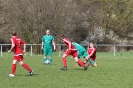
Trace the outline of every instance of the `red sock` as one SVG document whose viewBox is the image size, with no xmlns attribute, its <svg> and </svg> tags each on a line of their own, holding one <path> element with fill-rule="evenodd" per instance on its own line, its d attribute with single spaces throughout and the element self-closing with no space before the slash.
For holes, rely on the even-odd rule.
<svg viewBox="0 0 133 88">
<path fill-rule="evenodd" d="M 28 64 L 23 63 L 22 66 L 30 72 L 33 70 L 27 65 Z"/>
<path fill-rule="evenodd" d="M 12 64 L 12 70 L 11 74 L 14 74 L 16 70 L 16 64 Z"/>
<path fill-rule="evenodd" d="M 67 66 L 67 62 L 65 57 L 62 58 L 62 60 L 65 68 Z"/>
<path fill-rule="evenodd" d="M 83 61 L 82 63 L 79 59 L 77 63 L 83 67 L 84 67 Z"/>
</svg>

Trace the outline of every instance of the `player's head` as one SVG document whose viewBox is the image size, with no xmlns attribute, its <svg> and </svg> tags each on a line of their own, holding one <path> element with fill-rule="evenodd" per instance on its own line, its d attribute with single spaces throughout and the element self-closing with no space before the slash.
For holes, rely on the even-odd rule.
<svg viewBox="0 0 133 88">
<path fill-rule="evenodd" d="M 50 35 L 50 30 L 46 30 L 46 35 Z"/>
<path fill-rule="evenodd" d="M 65 35 L 63 34 L 61 34 L 61 39 L 64 39 L 65 37 Z"/>
<path fill-rule="evenodd" d="M 90 47 L 94 47 L 94 42 L 91 41 L 90 43 Z"/>
<path fill-rule="evenodd" d="M 17 35 L 16 31 L 12 31 L 11 34 L 12 36 L 16 36 Z"/>
</svg>

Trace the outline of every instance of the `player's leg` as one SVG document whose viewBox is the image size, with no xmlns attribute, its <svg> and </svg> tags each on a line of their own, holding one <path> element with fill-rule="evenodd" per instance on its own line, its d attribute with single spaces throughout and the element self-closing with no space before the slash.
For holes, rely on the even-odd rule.
<svg viewBox="0 0 133 88">
<path fill-rule="evenodd" d="M 48 51 L 45 47 L 44 49 L 43 52 L 44 50 L 44 55 L 43 59 L 44 65 L 47 60 Z"/>
<path fill-rule="evenodd" d="M 71 56 L 73 56 L 75 60 L 78 64 L 80 66 L 84 67 L 83 61 L 82 63 L 79 58 L 77 59 L 77 55 L 78 53 L 78 57 L 79 57 L 83 56 L 84 52 L 83 50 L 79 50 L 81 51 L 77 51 L 77 54 L 76 52 L 72 54 L 74 55 Z"/>
<path fill-rule="evenodd" d="M 67 70 L 67 59 L 66 61 L 67 54 L 65 52 L 62 57 L 63 66 L 65 67 L 59 69 L 63 70 Z"/>
<path fill-rule="evenodd" d="M 77 57 L 74 57 L 74 59 L 76 63 L 75 66 L 81 66 L 80 64 L 85 64 L 82 61 L 80 61 L 80 58 L 82 55 L 81 54 L 78 54 L 78 60 L 77 60 Z M 77 61 L 79 61 L 78 63 Z M 75 58 L 76 58 L 76 59 Z M 82 62 L 82 63 L 81 62 Z M 80 64 L 79 64 L 80 63 Z M 83 66 L 83 65 L 82 66 Z"/>
<path fill-rule="evenodd" d="M 89 60 L 90 64 L 94 65 L 95 62 L 91 59 Z"/>
<path fill-rule="evenodd" d="M 94 64 L 95 62 L 90 58 L 86 58 L 83 63 L 86 64 L 88 62 L 90 62 L 90 64 Z"/>
<path fill-rule="evenodd" d="M 97 63 L 95 62 L 95 58 L 91 58 L 89 61 L 92 66 L 97 67 L 98 67 Z"/>
<path fill-rule="evenodd" d="M 62 60 L 64 67 L 67 67 L 67 62 L 66 57 L 71 54 L 71 50 L 66 50 L 64 54 L 62 56 Z"/>
<path fill-rule="evenodd" d="M 83 69 L 86 70 L 88 69 L 88 66 L 84 66 L 86 65 L 81 61 L 77 58 L 79 57 L 74 57 L 75 61 L 81 66 L 85 68 Z"/>
<path fill-rule="evenodd" d="M 15 59 L 16 57 L 14 55 L 14 59 L 12 63 L 12 69 L 11 74 L 7 75 L 10 77 L 14 77 L 15 72 L 16 70 L 16 66 L 17 60 Z"/>
<path fill-rule="evenodd" d="M 27 64 L 22 61 L 19 62 L 21 66 L 28 70 L 30 73 L 32 70 Z"/>
<path fill-rule="evenodd" d="M 27 64 L 23 62 L 23 56 L 21 54 L 19 57 L 18 55 L 18 60 L 19 64 L 30 72 L 30 75 L 32 75 L 34 70 L 31 69 Z"/>
<path fill-rule="evenodd" d="M 89 62 L 88 66 L 92 66 L 90 65 L 97 67 L 97 64 L 89 57 L 88 57 L 86 53 L 84 55 L 86 59 L 82 62 L 85 64 L 88 62 Z"/>
<path fill-rule="evenodd" d="M 90 58 L 87 53 L 86 49 L 82 50 L 84 51 L 83 55 L 85 58 L 86 59 L 82 62 L 85 64 L 89 61 Z"/>
<path fill-rule="evenodd" d="M 13 60 L 12 69 L 12 74 L 15 74 L 16 68 L 16 66 L 17 60 Z"/>
<path fill-rule="evenodd" d="M 87 51 L 84 49 L 83 48 L 82 55 L 85 59 L 83 62 L 84 64 L 87 63 L 89 58 L 88 57 Z"/>
<path fill-rule="evenodd" d="M 74 57 L 75 62 L 77 62 L 80 66 L 84 67 L 84 63 L 83 65 L 82 61 L 79 60 L 78 57 Z"/>
<path fill-rule="evenodd" d="M 75 61 L 81 66 L 84 67 L 84 70 L 87 70 L 88 66 L 85 66 L 83 62 L 78 59 L 78 56 L 77 51 L 73 51 L 71 55 L 73 56 Z"/>
<path fill-rule="evenodd" d="M 94 60 L 94 58 L 87 58 L 87 56 L 83 63 L 86 64 L 88 62 L 89 62 L 88 66 L 91 66 L 98 67 L 97 64 Z"/>
<path fill-rule="evenodd" d="M 44 64 L 48 63 L 47 62 L 47 56 L 44 55 L 43 60 Z"/>
<path fill-rule="evenodd" d="M 92 66 L 96 63 L 91 59 L 90 59 L 85 63 L 89 62 L 88 66 Z"/>
<path fill-rule="evenodd" d="M 49 59 L 50 64 L 52 64 L 52 49 L 51 47 L 48 51 Z"/>
<path fill-rule="evenodd" d="M 22 61 L 19 62 L 21 66 L 28 70 L 30 74 L 31 77 L 32 75 L 34 70 L 31 69 L 27 64 Z"/>
<path fill-rule="evenodd" d="M 80 59 L 80 58 L 82 55 L 83 54 L 79 51 L 77 52 L 78 54 L 78 59 Z M 81 66 L 76 62 L 75 66 L 78 67 L 76 66 Z"/>
<path fill-rule="evenodd" d="M 80 58 L 80 57 L 84 56 L 85 51 L 86 50 L 82 49 L 77 51 L 78 57 L 79 60 Z M 76 65 L 80 66 L 78 63 Z"/>
</svg>

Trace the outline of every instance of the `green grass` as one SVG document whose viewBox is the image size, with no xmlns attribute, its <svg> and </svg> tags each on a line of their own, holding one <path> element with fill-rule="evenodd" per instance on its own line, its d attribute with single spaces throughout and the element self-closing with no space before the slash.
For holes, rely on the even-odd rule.
<svg viewBox="0 0 133 88">
<path fill-rule="evenodd" d="M 43 65 L 43 55 L 36 55 L 30 56 L 30 54 L 27 54 L 25 57 L 24 62 L 25 62 L 31 67 L 35 70 L 33 76 L 29 76 L 29 75 L 28 71 L 23 68 L 18 64 L 17 65 L 16 73 L 14 78 L 7 77 L 7 73 L 8 75 L 11 71 L 11 66 L 13 55 L 13 53 L 7 54 L 9 53 L 4 53 L 2 58 L 1 56 L 0 59 L 0 88 L 133 88 L 133 57 L 132 52 L 117 52 L 115 57 L 114 58 L 113 53 L 109 52 L 98 52 L 96 62 L 98 62 L 98 68 L 93 67 L 89 67 L 87 71 L 84 71 L 83 68 L 79 67 L 75 67 L 75 63 L 73 59 L 69 57 L 67 59 L 68 70 L 66 71 L 62 71 L 59 69 L 63 66 L 62 62 L 61 57 L 59 57 L 58 53 L 54 53 L 53 58 L 53 64 L 51 65 Z"/>
</svg>

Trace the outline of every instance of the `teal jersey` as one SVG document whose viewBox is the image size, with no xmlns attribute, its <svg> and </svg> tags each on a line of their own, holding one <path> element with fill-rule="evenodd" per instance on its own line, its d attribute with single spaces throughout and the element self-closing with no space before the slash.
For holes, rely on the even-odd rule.
<svg viewBox="0 0 133 88">
<path fill-rule="evenodd" d="M 86 48 L 84 48 L 84 47 L 77 43 L 74 42 L 72 43 L 78 51 L 80 51 Z"/>
<path fill-rule="evenodd" d="M 52 42 L 54 41 L 54 37 L 50 35 L 44 35 L 42 38 L 42 42 L 44 42 L 44 48 L 52 48 Z"/>
<path fill-rule="evenodd" d="M 72 44 L 74 45 L 78 52 L 78 57 L 80 58 L 82 56 L 86 57 L 88 55 L 86 49 L 82 46 L 80 44 L 73 42 Z"/>
</svg>

